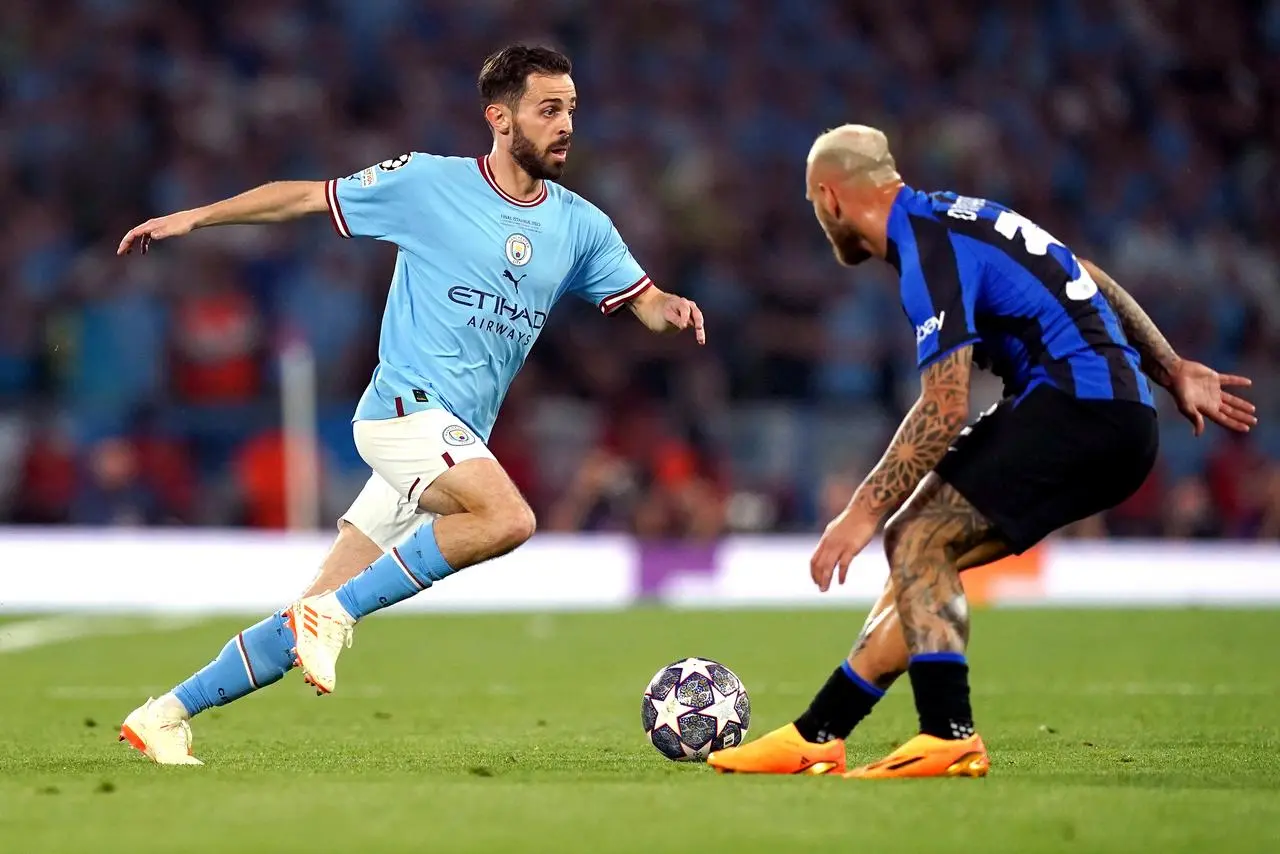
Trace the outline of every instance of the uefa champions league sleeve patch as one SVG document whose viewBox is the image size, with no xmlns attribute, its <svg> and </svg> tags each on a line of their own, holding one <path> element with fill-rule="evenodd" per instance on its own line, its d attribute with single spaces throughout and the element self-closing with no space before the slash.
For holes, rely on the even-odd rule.
<svg viewBox="0 0 1280 854">
<path fill-rule="evenodd" d="M 408 164 L 413 156 L 412 153 L 406 153 L 394 158 L 385 160 L 378 164 L 378 168 L 383 171 L 390 172 L 400 168 Z"/>
</svg>

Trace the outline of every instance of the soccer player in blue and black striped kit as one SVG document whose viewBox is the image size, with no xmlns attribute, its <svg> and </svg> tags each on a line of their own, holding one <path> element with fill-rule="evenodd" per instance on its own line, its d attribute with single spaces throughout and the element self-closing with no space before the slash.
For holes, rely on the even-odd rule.
<svg viewBox="0 0 1280 854">
<path fill-rule="evenodd" d="M 819 136 L 808 157 L 807 195 L 840 263 L 852 266 L 874 257 L 889 262 L 899 272 L 902 306 L 915 332 L 923 388 L 884 455 L 822 537 L 810 565 L 813 581 L 825 592 L 836 574 L 842 584 L 852 560 L 872 539 L 882 521 L 891 577 L 852 651 L 797 720 L 749 744 L 711 754 L 710 765 L 726 772 L 813 774 L 838 773 L 857 778 L 985 776 L 989 755 L 973 724 L 966 657 L 969 619 L 960 573 L 1027 549 L 1057 529 L 1117 505 L 1138 489 L 1154 465 L 1159 442 L 1150 379 L 1166 389 L 1200 436 L 1206 418 L 1230 430 L 1246 431 L 1256 423 L 1253 405 L 1222 389 L 1250 382 L 1180 358 L 1133 299 L 1093 263 L 1082 261 L 1048 232 L 1010 209 L 984 199 L 917 191 L 902 182 L 882 131 L 850 124 Z M 903 672 L 910 676 L 921 732 L 884 759 L 845 773 L 845 738 Z M 973 365 L 989 368 L 1006 383 L 1003 399 L 968 427 L 970 371 Z"/>
</svg>

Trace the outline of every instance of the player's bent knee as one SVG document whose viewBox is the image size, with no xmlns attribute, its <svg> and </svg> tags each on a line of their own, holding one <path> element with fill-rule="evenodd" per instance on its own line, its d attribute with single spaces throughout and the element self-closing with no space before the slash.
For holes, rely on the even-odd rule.
<svg viewBox="0 0 1280 854">
<path fill-rule="evenodd" d="M 495 550 L 500 553 L 504 553 L 517 547 L 528 541 L 536 531 L 536 518 L 531 508 L 522 502 L 498 509 L 493 515 L 490 521 L 490 528 L 494 541 Z"/>
<path fill-rule="evenodd" d="M 536 517 L 532 509 L 526 503 L 515 513 L 510 525 L 509 533 L 512 539 L 521 544 L 532 538 L 536 531 L 537 525 Z"/>
<path fill-rule="evenodd" d="M 911 523 L 911 517 L 903 513 L 899 513 L 893 517 L 884 529 L 882 537 L 883 545 L 886 556 L 891 567 L 903 557 L 902 553 L 907 539 L 907 531 Z"/>
<path fill-rule="evenodd" d="M 946 549 L 948 544 L 941 541 L 937 531 L 933 530 L 933 522 L 910 513 L 902 513 L 895 517 L 886 525 L 883 535 L 883 543 L 886 556 L 891 569 L 903 567 L 917 560 L 923 555 L 933 550 Z"/>
</svg>

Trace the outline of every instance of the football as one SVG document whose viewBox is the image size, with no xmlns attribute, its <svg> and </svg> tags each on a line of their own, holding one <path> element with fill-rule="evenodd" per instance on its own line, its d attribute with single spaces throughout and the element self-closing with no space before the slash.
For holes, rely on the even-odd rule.
<svg viewBox="0 0 1280 854">
<path fill-rule="evenodd" d="M 642 720 L 646 737 L 663 756 L 675 761 L 702 762 L 712 751 L 741 744 L 745 738 L 750 720 L 750 699 L 739 677 L 726 666 L 706 658 L 686 658 L 663 667 L 651 679 L 643 697 Z"/>
</svg>

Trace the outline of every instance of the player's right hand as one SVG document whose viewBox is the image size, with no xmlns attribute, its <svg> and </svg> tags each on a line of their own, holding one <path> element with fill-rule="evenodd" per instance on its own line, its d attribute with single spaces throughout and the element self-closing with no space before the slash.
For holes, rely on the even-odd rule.
<svg viewBox="0 0 1280 854">
<path fill-rule="evenodd" d="M 1192 423 L 1194 435 L 1198 437 L 1203 433 L 1206 418 L 1223 427 L 1238 432 L 1248 432 L 1257 422 L 1254 404 L 1224 390 L 1229 387 L 1249 387 L 1253 382 L 1245 377 L 1219 373 L 1206 365 L 1182 358 L 1171 371 L 1168 389 L 1174 398 L 1181 413 Z"/>
<path fill-rule="evenodd" d="M 117 250 L 117 256 L 131 253 L 136 244 L 142 254 L 146 255 L 152 241 L 185 235 L 195 228 L 199 215 L 197 211 L 187 210 L 152 219 L 134 227 L 122 239 Z"/>
<path fill-rule="evenodd" d="M 827 527 L 811 559 L 811 577 L 821 592 L 826 593 L 838 568 L 838 582 L 844 585 L 852 561 L 871 541 L 878 527 L 878 520 L 851 506 L 840 513 Z"/>
</svg>

